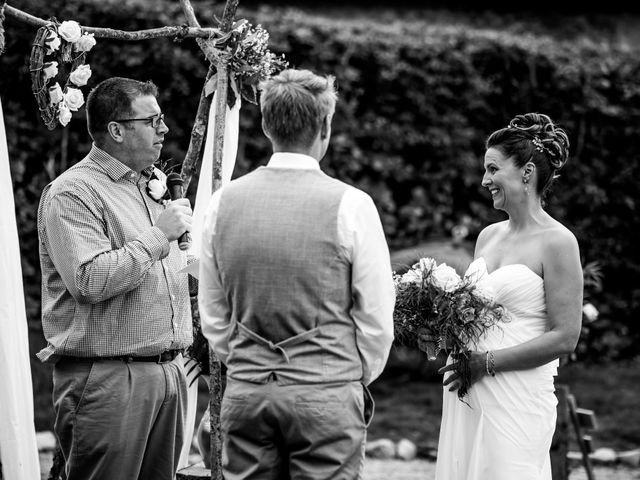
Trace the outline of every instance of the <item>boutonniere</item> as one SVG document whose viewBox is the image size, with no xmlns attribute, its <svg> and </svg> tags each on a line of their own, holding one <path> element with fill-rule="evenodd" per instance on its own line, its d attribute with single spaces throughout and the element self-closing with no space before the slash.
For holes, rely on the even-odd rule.
<svg viewBox="0 0 640 480">
<path fill-rule="evenodd" d="M 166 182 L 168 176 L 158 168 L 154 167 L 151 175 L 147 183 L 146 190 L 147 194 L 156 202 L 164 205 L 170 198 L 170 197 Z"/>
</svg>

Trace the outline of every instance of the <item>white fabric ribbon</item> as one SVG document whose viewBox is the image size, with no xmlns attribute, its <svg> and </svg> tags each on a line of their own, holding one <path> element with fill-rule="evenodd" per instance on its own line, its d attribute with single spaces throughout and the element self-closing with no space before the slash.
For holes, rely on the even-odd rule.
<svg viewBox="0 0 640 480">
<path fill-rule="evenodd" d="M 213 182 L 212 176 L 213 172 L 215 119 L 216 115 L 217 93 L 215 91 L 211 105 L 207 129 L 207 136 L 199 175 L 194 208 L 191 235 L 192 239 L 188 253 L 197 259 L 185 270 L 197 277 L 198 260 L 200 252 L 202 232 L 205 212 L 212 194 Z M 222 187 L 230 181 L 235 164 L 238 146 L 239 128 L 239 114 L 241 106 L 241 100 L 238 96 L 232 108 L 226 107 L 226 111 L 221 178 Z M 185 443 L 181 452 L 178 469 L 189 466 L 188 459 L 194 433 L 199 381 L 191 383 L 193 376 L 200 372 L 195 368 L 188 377 L 188 384 L 192 384 L 188 390 L 188 399 L 185 429 Z M 188 370 L 193 365 L 185 365 Z M 185 363 L 190 359 L 185 358 Z"/>
<path fill-rule="evenodd" d="M 0 206 L 0 306 L 0 457 L 4 479 L 39 480 L 41 476 L 39 464 L 39 457 L 34 425 L 32 384 L 28 343 L 28 332 L 23 287 L 18 234 L 8 151 L 1 100 L 0 103 Z"/>
<path fill-rule="evenodd" d="M 217 93 L 215 91 L 210 109 L 206 141 L 199 175 L 194 208 L 191 234 L 192 240 L 188 253 L 199 259 L 202 231 L 205 212 L 212 194 L 213 175 L 214 139 Z M 230 181 L 235 164 L 238 146 L 239 128 L 239 114 L 241 106 L 241 101 L 239 96 L 231 109 L 227 105 L 223 150 L 221 180 L 222 187 Z"/>
</svg>

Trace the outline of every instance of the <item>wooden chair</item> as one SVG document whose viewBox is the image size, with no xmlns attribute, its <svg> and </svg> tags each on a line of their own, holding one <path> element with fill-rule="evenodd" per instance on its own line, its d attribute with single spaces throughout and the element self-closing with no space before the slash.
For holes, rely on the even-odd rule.
<svg viewBox="0 0 640 480">
<path fill-rule="evenodd" d="M 577 407 L 575 396 L 571 394 L 567 385 L 556 385 L 556 393 L 558 400 L 558 412 L 556 428 L 551 448 L 552 480 L 569 480 L 569 465 L 567 456 L 569 452 L 569 440 L 573 433 L 580 449 L 583 464 L 588 480 L 595 480 L 594 474 L 589 455 L 593 451 L 591 431 L 597 430 L 597 424 L 595 414 L 592 410 L 585 409 Z"/>
</svg>

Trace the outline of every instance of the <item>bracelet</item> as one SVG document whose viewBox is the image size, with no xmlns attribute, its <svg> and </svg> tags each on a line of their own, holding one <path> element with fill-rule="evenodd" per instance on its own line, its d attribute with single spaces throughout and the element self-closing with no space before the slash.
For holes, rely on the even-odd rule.
<svg viewBox="0 0 640 480">
<path fill-rule="evenodd" d="M 491 351 L 487 351 L 486 354 L 485 366 L 487 375 L 489 375 L 495 377 L 496 372 L 495 371 L 495 360 L 494 353 Z"/>
</svg>

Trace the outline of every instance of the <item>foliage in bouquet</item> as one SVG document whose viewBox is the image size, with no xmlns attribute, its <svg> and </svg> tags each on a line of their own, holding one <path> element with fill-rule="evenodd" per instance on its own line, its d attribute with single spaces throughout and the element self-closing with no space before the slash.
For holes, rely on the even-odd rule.
<svg viewBox="0 0 640 480">
<path fill-rule="evenodd" d="M 288 66 L 288 62 L 284 59 L 284 55 L 279 56 L 268 49 L 269 33 L 259 24 L 255 27 L 244 18 L 234 23 L 232 30 L 224 37 L 218 40 L 217 44 L 226 43 L 225 51 L 230 55 L 228 66 L 229 76 L 228 105 L 232 108 L 238 96 L 254 104 L 257 104 L 257 91 L 260 83 Z M 215 89 L 218 76 L 213 76 L 207 84 L 206 93 L 210 95 Z"/>
<path fill-rule="evenodd" d="M 423 258 L 403 275 L 394 274 L 394 282 L 396 293 L 396 300 L 394 312 L 394 326 L 396 340 L 401 344 L 420 348 L 432 361 L 442 351 L 457 358 L 460 363 L 459 369 L 461 386 L 458 390 L 458 395 L 461 400 L 468 391 L 470 384 L 467 360 L 469 351 L 474 348 L 487 330 L 506 319 L 506 311 L 492 299 L 492 295 L 472 276 L 460 277 L 454 269 L 444 263 L 438 265 L 433 258 Z"/>
</svg>

